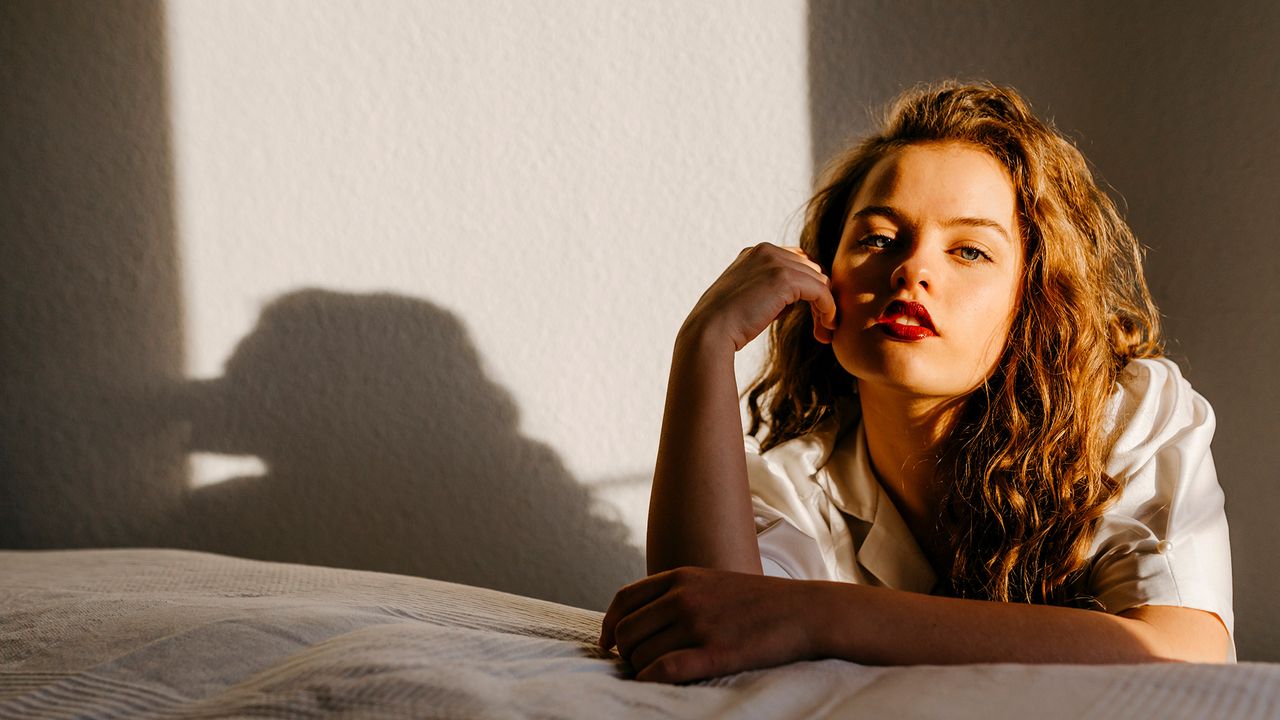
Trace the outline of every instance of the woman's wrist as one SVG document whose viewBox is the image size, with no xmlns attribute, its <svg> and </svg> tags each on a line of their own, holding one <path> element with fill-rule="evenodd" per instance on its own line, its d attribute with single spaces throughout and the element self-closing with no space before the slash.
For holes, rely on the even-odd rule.
<svg viewBox="0 0 1280 720">
<path fill-rule="evenodd" d="M 809 587 L 800 614 L 808 657 L 815 659 L 837 658 L 849 659 L 844 650 L 847 646 L 847 635 L 854 630 L 853 624 L 857 622 L 854 599 L 847 596 L 858 589 L 854 584 L 819 581 L 805 582 Z"/>
<path fill-rule="evenodd" d="M 736 353 L 736 348 L 732 340 L 724 333 L 718 330 L 713 323 L 703 320 L 690 317 L 681 327 L 677 334 L 674 347 L 676 359 L 699 358 L 732 358 Z"/>
</svg>

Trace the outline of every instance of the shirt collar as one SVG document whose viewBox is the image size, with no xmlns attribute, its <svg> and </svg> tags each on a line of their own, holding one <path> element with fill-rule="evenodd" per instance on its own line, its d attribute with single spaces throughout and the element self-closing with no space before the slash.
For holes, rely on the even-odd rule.
<svg viewBox="0 0 1280 720">
<path fill-rule="evenodd" d="M 869 523 L 874 522 L 882 491 L 872 469 L 865 434 L 860 420 L 843 423 L 832 417 L 810 432 L 781 444 L 771 454 L 778 456 L 786 456 L 795 471 L 819 484 L 830 500 L 840 511 Z"/>
<path fill-rule="evenodd" d="M 846 515 L 869 526 L 862 542 L 855 550 L 858 563 L 887 587 L 923 593 L 930 593 L 936 582 L 936 573 L 905 522 L 873 473 L 864 427 L 859 421 L 852 433 L 841 433 L 833 426 L 813 434 L 810 445 L 806 450 L 806 464 L 812 468 L 813 477 L 836 508 Z"/>
<path fill-rule="evenodd" d="M 837 444 L 833 439 L 833 448 L 814 469 L 815 474 L 826 476 L 825 489 L 834 505 L 843 512 L 865 522 L 871 523 L 875 521 L 882 490 L 872 470 L 863 427 L 859 422 L 852 435 Z"/>
</svg>

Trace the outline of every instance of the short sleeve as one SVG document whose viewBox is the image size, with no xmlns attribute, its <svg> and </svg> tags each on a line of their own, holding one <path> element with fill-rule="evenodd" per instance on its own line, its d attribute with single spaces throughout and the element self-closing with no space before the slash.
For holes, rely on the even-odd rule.
<svg viewBox="0 0 1280 720">
<path fill-rule="evenodd" d="M 1215 613 L 1234 637 L 1230 548 L 1223 490 L 1219 485 L 1209 446 L 1216 422 L 1210 405 L 1182 377 L 1176 365 L 1167 359 L 1133 361 L 1123 372 L 1111 406 L 1113 448 L 1105 469 L 1124 484 L 1121 496 L 1100 520 L 1093 543 L 1093 560 L 1089 574 L 1089 591 L 1110 614 L 1145 605 L 1168 605 L 1195 608 Z"/>
</svg>

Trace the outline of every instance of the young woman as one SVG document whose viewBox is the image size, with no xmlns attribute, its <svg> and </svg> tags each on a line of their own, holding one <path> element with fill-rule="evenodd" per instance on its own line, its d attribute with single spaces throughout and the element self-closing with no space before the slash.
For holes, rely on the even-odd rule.
<svg viewBox="0 0 1280 720">
<path fill-rule="evenodd" d="M 604 619 L 600 645 L 617 648 L 642 680 L 682 682 L 804 659 L 835 657 L 863 663 L 1224 661 L 1233 658 L 1230 560 L 1223 500 L 1208 448 L 1214 425 L 1212 410 L 1160 353 L 1158 316 L 1143 279 L 1139 245 L 1074 148 L 1007 87 L 949 84 L 908 92 L 894 104 L 882 131 L 836 159 L 810 203 L 799 249 L 760 245 L 743 251 L 701 298 L 677 335 L 652 493 L 648 537 L 649 577 L 619 590 Z M 733 356 L 772 324 L 770 358 L 748 397 L 752 426 L 744 454 Z"/>
</svg>

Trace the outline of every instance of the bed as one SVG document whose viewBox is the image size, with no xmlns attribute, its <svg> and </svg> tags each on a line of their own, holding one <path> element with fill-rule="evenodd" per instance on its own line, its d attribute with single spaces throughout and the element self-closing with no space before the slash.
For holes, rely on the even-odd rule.
<svg viewBox="0 0 1280 720">
<path fill-rule="evenodd" d="M 781 718 L 843 717 L 1252 718 L 1280 718 L 1280 664 L 1104 666 L 1098 667 L 1001 665 L 883 668 L 832 660 L 805 662 L 684 686 L 649 685 L 629 679 L 626 664 L 595 646 L 601 613 L 489 590 L 407 576 L 259 561 L 181 550 L 0 551 L 0 718 L 202 718 L 223 717 L 520 718 L 704 717 Z"/>
</svg>

